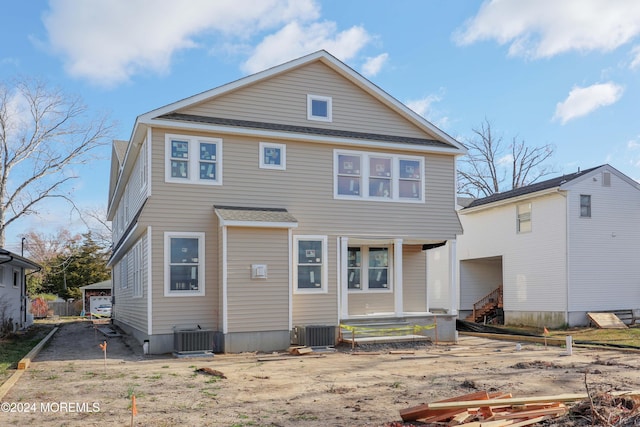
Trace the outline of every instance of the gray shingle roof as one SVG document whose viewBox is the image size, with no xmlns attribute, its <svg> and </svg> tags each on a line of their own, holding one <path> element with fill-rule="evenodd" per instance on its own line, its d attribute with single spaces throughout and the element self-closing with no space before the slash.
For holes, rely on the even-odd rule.
<svg viewBox="0 0 640 427">
<path fill-rule="evenodd" d="M 552 188 L 557 187 L 588 173 L 603 166 L 604 165 L 599 166 L 574 173 L 564 175 L 544 181 L 535 183 L 522 187 L 503 192 L 493 194 L 483 198 L 476 199 L 465 208 L 463 209 L 468 209 L 487 204 L 521 196 Z"/>
<path fill-rule="evenodd" d="M 228 221 L 256 222 L 273 223 L 298 223 L 297 219 L 290 214 L 285 208 L 268 208 L 246 207 L 222 206 L 214 206 L 216 212 L 223 220 Z"/>
<path fill-rule="evenodd" d="M 339 137 L 366 140 L 410 144 L 446 148 L 456 148 L 451 145 L 441 141 L 428 139 L 367 133 L 348 131 L 344 130 L 320 128 L 253 121 L 203 116 L 178 113 L 170 113 L 157 117 L 161 119 L 194 122 L 227 126 L 266 130 L 308 134 L 322 136 Z"/>
</svg>

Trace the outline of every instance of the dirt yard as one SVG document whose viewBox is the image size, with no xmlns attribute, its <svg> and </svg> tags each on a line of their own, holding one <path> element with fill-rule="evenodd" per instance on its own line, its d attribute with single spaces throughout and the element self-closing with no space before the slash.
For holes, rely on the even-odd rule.
<svg viewBox="0 0 640 427">
<path fill-rule="evenodd" d="M 275 355 L 249 353 L 201 358 L 183 358 L 143 356 L 142 347 L 125 337 L 108 338 L 106 369 L 99 343 L 106 338 L 86 322 L 64 324 L 22 377 L 3 399 L 0 426 L 129 426 L 131 422 L 131 395 L 135 394 L 138 413 L 134 420 L 136 426 L 379 426 L 400 420 L 399 409 L 480 390 L 511 392 L 516 397 L 585 392 L 585 374 L 590 387 L 603 391 L 640 389 L 640 354 L 611 350 L 574 348 L 571 357 L 562 348 L 523 343 L 518 351 L 515 343 L 462 336 L 456 345 L 425 345 L 401 348 L 406 354 L 391 354 L 392 346 L 359 349 L 355 355 L 346 347 L 333 352 L 287 357 L 284 361 Z M 210 368 L 220 371 L 227 378 L 219 378 L 195 372 L 199 368 Z"/>
</svg>

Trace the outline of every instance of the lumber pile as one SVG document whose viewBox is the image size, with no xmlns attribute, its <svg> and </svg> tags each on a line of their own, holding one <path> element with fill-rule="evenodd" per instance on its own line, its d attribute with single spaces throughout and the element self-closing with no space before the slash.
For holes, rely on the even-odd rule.
<svg viewBox="0 0 640 427">
<path fill-rule="evenodd" d="M 407 408 L 400 411 L 400 415 L 403 421 L 418 421 L 429 424 L 434 423 L 444 426 L 452 426 L 463 425 L 469 427 L 517 427 L 534 425 L 548 419 L 557 418 L 567 414 L 568 409 L 565 403 L 581 401 L 589 398 L 588 394 L 566 394 L 551 396 L 529 397 L 514 398 L 508 393 L 480 391 L 448 399 Z M 619 392 L 613 393 L 620 396 L 638 396 L 639 391 L 633 392 Z"/>
</svg>

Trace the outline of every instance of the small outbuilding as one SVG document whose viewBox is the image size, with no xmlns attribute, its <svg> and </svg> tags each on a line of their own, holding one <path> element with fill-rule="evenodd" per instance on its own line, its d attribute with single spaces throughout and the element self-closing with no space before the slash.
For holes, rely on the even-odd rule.
<svg viewBox="0 0 640 427">
<path fill-rule="evenodd" d="M 95 307 L 101 304 L 111 304 L 112 286 L 112 281 L 110 280 L 100 282 L 80 287 L 82 294 L 83 307 L 82 309 L 84 313 L 93 312 Z"/>
</svg>

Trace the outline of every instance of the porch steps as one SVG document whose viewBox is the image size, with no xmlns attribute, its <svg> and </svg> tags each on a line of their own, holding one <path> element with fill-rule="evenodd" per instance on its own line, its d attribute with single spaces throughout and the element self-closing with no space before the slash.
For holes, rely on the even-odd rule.
<svg viewBox="0 0 640 427">
<path fill-rule="evenodd" d="M 425 334 L 426 330 L 435 328 L 435 325 L 420 325 L 414 324 L 402 319 L 397 320 L 383 321 L 353 321 L 343 322 L 340 326 L 340 342 L 350 343 L 354 347 L 359 344 L 375 344 L 405 342 L 432 341 L 431 337 Z"/>
</svg>

